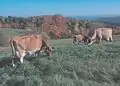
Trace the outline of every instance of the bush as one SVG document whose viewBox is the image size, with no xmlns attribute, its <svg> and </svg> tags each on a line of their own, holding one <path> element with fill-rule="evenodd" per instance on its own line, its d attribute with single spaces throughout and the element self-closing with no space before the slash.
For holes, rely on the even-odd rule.
<svg viewBox="0 0 120 86">
<path fill-rule="evenodd" d="M 0 32 L 0 46 L 4 47 L 7 46 L 8 46 L 8 38 L 3 34 L 5 33 Z"/>
</svg>

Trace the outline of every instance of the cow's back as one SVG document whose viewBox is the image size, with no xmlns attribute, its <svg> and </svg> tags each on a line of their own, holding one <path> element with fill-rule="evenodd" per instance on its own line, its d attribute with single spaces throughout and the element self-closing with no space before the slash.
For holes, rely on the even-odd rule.
<svg viewBox="0 0 120 86">
<path fill-rule="evenodd" d="M 112 28 L 101 28 L 102 34 L 103 37 L 106 38 L 113 36 L 112 35 Z"/>
<path fill-rule="evenodd" d="M 39 35 L 33 35 L 30 37 L 31 38 L 27 40 L 26 45 L 27 45 L 26 48 L 28 50 L 39 50 L 42 46 L 42 37 Z"/>
<path fill-rule="evenodd" d="M 30 35 L 26 36 L 17 36 L 12 39 L 19 45 L 22 50 L 30 51 L 33 50 L 37 50 L 41 48 L 42 44 L 42 37 L 39 35 Z"/>
</svg>

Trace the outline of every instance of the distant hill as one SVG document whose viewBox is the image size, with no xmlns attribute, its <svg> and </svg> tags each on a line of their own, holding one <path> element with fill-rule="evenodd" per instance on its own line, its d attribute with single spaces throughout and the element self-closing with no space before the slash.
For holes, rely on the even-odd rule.
<svg viewBox="0 0 120 86">
<path fill-rule="evenodd" d="M 98 18 L 95 20 L 92 21 L 101 22 L 107 24 L 109 24 L 115 26 L 120 26 L 120 16 L 117 16 L 113 17 L 102 17 Z"/>
<path fill-rule="evenodd" d="M 67 16 L 67 18 L 69 18 L 73 19 L 74 18 L 78 20 L 101 20 L 114 21 L 120 21 L 120 16 Z"/>
<path fill-rule="evenodd" d="M 120 16 L 110 16 L 100 15 L 102 16 L 98 15 L 100 16 L 69 16 L 66 18 L 70 19 L 83 20 L 87 20 L 92 23 L 96 23 L 102 26 L 104 25 L 106 27 L 110 27 L 115 28 L 120 27 Z"/>
<path fill-rule="evenodd" d="M 71 19 L 75 18 L 77 20 L 95 20 L 99 18 L 99 16 L 68 16 L 67 18 Z"/>
</svg>

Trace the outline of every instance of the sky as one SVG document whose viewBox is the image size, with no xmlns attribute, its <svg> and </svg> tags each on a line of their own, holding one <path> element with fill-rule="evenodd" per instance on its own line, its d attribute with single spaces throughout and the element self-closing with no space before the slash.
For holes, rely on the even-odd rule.
<svg viewBox="0 0 120 86">
<path fill-rule="evenodd" d="M 90 16 L 107 15 L 120 15 L 120 0 L 0 0 L 0 16 L 31 16 L 48 15 L 60 14 L 66 16 Z"/>
</svg>

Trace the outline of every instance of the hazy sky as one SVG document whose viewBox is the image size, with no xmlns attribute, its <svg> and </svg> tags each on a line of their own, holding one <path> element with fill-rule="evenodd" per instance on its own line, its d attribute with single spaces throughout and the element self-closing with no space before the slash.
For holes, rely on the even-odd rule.
<svg viewBox="0 0 120 86">
<path fill-rule="evenodd" d="M 67 14 L 67 16 L 76 15 L 84 16 L 95 15 L 120 15 L 120 0 L 0 0 L 0 15 L 3 16 L 9 16 L 7 15 L 14 16 L 29 16 L 46 15 L 57 14 L 61 14 L 66 16 Z"/>
</svg>

